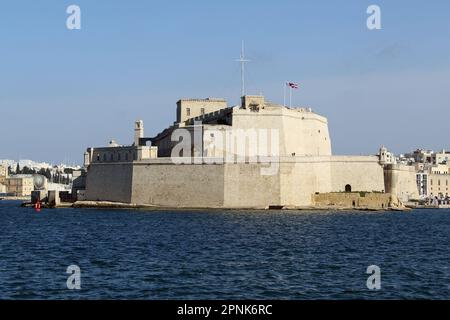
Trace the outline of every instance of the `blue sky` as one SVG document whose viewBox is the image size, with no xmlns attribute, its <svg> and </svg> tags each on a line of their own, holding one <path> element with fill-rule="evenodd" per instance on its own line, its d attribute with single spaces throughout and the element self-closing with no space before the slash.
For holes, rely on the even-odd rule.
<svg viewBox="0 0 450 320">
<path fill-rule="evenodd" d="M 434 149 L 449 148 L 450 94 L 450 1 L 322 1 L 239 1 L 229 0 L 153 1 L 94 0 L 1 1 L 0 8 L 0 158 L 18 159 L 23 158 L 54 162 L 67 161 L 81 163 L 84 150 L 91 146 L 104 146 L 111 137 L 125 144 L 132 143 L 133 123 L 136 119 L 144 119 L 147 136 L 152 136 L 175 120 L 175 102 L 182 97 L 224 97 L 233 105 L 238 102 L 240 91 L 239 64 L 233 60 L 239 56 L 241 40 L 245 40 L 247 56 L 253 61 L 247 65 L 247 94 L 263 93 L 270 101 L 283 102 L 282 84 L 286 80 L 299 82 L 302 88 L 294 93 L 294 104 L 312 107 L 315 111 L 328 117 L 334 154 L 373 154 L 382 143 L 397 153 L 420 147 Z M 366 9 L 371 3 L 381 6 L 382 30 L 369 31 L 366 26 Z M 81 30 L 67 30 L 66 25 L 66 7 L 74 3 L 81 7 Z"/>
</svg>

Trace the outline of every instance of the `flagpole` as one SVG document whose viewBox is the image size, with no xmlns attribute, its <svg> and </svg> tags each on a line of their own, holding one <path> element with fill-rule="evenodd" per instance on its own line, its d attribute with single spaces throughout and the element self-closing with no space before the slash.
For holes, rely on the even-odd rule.
<svg viewBox="0 0 450 320">
<path fill-rule="evenodd" d="M 286 106 L 286 90 L 287 82 L 288 81 L 284 82 L 283 87 L 283 106 Z"/>
<path fill-rule="evenodd" d="M 290 104 L 289 105 L 291 109 L 292 105 L 292 87 L 290 87 L 290 92 L 289 90 L 290 96 Z"/>
</svg>

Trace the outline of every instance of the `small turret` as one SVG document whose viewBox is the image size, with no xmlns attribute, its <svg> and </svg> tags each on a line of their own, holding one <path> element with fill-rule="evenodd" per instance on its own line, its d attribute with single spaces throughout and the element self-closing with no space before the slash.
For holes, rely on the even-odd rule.
<svg viewBox="0 0 450 320">
<path fill-rule="evenodd" d="M 144 124 L 142 120 L 137 120 L 135 123 L 135 127 L 134 144 L 135 146 L 139 146 L 140 144 L 140 139 L 143 138 L 144 138 Z"/>
<path fill-rule="evenodd" d="M 395 162 L 395 158 L 393 153 L 389 152 L 387 148 L 384 146 L 382 146 L 379 151 L 379 155 L 380 163 L 381 165 L 394 164 Z"/>
</svg>

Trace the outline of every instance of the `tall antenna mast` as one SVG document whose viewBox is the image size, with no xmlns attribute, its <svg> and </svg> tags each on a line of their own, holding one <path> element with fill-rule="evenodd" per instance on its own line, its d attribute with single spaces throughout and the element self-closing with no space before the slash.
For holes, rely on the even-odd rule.
<svg viewBox="0 0 450 320">
<path fill-rule="evenodd" d="M 241 50 L 240 59 L 239 59 L 235 61 L 240 62 L 241 66 L 241 96 L 242 98 L 245 94 L 245 63 L 251 61 L 246 59 L 245 58 L 244 45 L 244 41 L 242 41 L 242 45 Z"/>
</svg>

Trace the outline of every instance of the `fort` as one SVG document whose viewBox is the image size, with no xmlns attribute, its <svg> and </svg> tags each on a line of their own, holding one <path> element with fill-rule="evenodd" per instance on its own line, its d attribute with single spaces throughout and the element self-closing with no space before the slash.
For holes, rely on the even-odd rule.
<svg viewBox="0 0 450 320">
<path fill-rule="evenodd" d="M 228 107 L 225 99 L 182 99 L 177 102 L 176 121 L 161 132 L 152 137 L 145 137 L 143 120 L 136 120 L 133 145 L 123 146 L 111 141 L 108 147 L 88 148 L 84 155 L 87 172 L 84 200 L 88 203 L 111 203 L 168 208 L 228 208 L 251 209 L 286 208 L 321 208 L 325 207 L 371 209 L 383 209 L 402 206 L 396 194 L 390 194 L 400 184 L 403 191 L 415 188 L 415 181 L 410 181 L 407 174 L 397 172 L 397 168 L 388 169 L 389 161 L 383 153 L 371 156 L 345 156 L 333 155 L 327 119 L 306 107 L 289 107 L 269 102 L 262 96 L 243 95 L 240 105 Z"/>
</svg>

